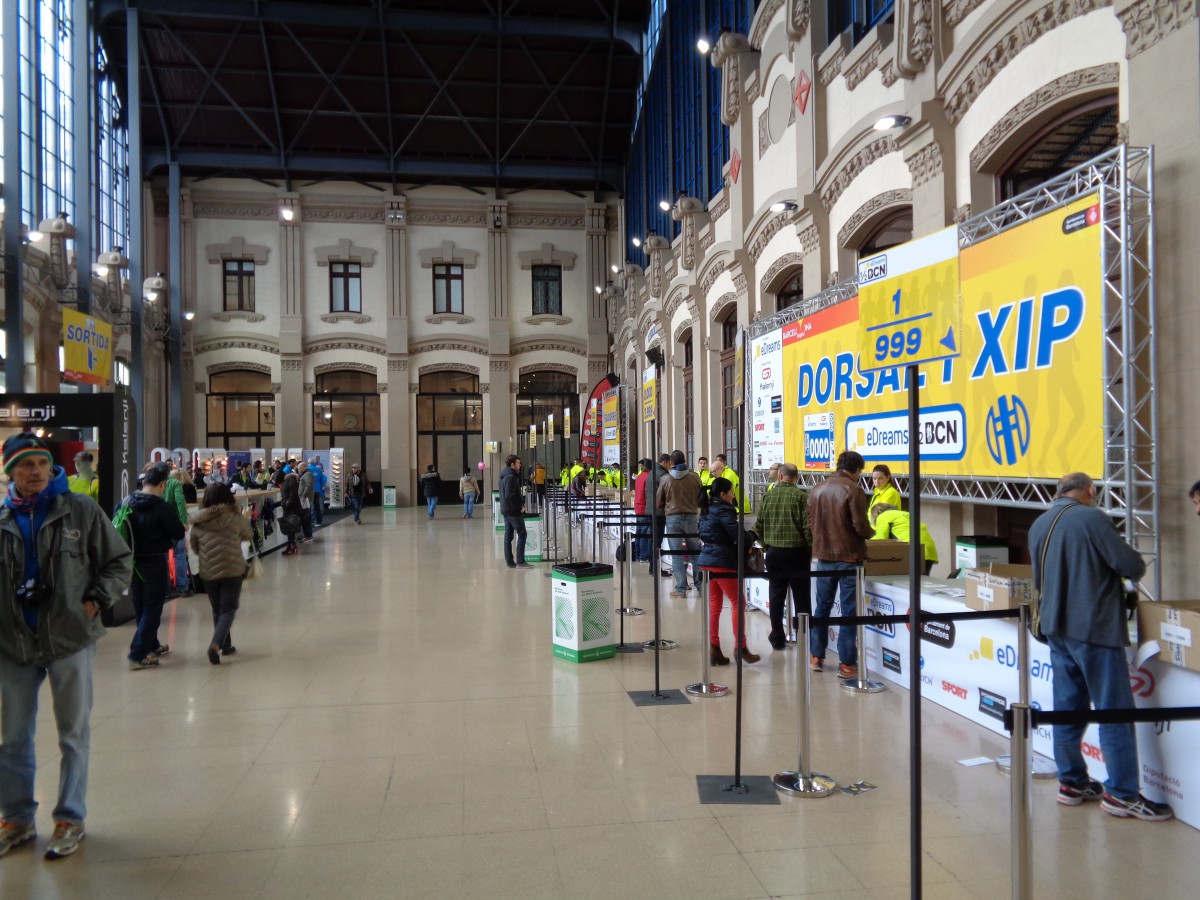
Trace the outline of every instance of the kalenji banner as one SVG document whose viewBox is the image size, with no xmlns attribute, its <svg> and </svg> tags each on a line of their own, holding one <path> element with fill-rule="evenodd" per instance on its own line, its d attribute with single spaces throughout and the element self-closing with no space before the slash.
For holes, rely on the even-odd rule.
<svg viewBox="0 0 1200 900">
<path fill-rule="evenodd" d="M 1103 471 L 1103 357 L 1101 235 L 1098 199 L 1091 195 L 960 251 L 959 268 L 962 311 L 961 356 L 920 366 L 921 408 L 919 435 L 923 472 L 930 475 L 1055 479 L 1070 471 Z M 755 339 L 758 356 L 777 339 L 782 345 L 784 451 L 802 469 L 827 471 L 842 449 L 858 450 L 870 465 L 885 461 L 896 471 L 906 473 L 909 447 L 907 373 L 902 367 L 862 373 L 858 365 L 858 298 L 852 298 Z M 759 372 L 752 383 L 754 423 L 772 427 L 767 413 L 776 387 Z M 756 433 L 754 467 L 769 465 L 769 452 L 759 444 Z"/>
<path fill-rule="evenodd" d="M 600 405 L 605 392 L 617 387 L 620 383 L 617 375 L 610 373 L 595 386 L 583 411 L 583 426 L 581 434 L 580 455 L 585 465 L 601 466 L 601 432 Z"/>
</svg>

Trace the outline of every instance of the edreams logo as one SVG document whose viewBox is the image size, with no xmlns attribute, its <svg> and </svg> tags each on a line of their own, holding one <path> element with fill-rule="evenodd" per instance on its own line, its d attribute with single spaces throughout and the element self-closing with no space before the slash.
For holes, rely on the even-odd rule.
<svg viewBox="0 0 1200 900">
<path fill-rule="evenodd" d="M 997 719 L 1003 721 L 1005 717 L 1005 711 L 1007 707 L 1007 701 L 1005 697 L 979 687 L 979 712 Z"/>
<path fill-rule="evenodd" d="M 896 651 L 887 647 L 883 647 L 881 651 L 882 655 L 881 663 L 883 668 L 894 672 L 898 674 L 902 674 L 901 655 Z"/>
<path fill-rule="evenodd" d="M 1156 681 L 1152 673 L 1144 667 L 1135 669 L 1131 668 L 1129 673 L 1132 692 L 1137 696 L 1148 698 L 1152 696 L 1156 688 Z"/>
<path fill-rule="evenodd" d="M 860 286 L 887 277 L 887 258 L 886 253 L 860 262 L 858 269 L 858 282 Z"/>
<path fill-rule="evenodd" d="M 866 615 L 871 616 L 889 616 L 894 614 L 895 607 L 892 600 L 868 591 L 864 593 L 867 601 Z M 866 629 L 885 637 L 895 638 L 895 628 L 893 624 L 886 624 L 875 625 L 867 624 Z"/>
</svg>

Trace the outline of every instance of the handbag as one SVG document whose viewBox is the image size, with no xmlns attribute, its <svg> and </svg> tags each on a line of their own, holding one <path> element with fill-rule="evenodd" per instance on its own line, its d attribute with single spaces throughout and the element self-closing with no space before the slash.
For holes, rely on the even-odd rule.
<svg viewBox="0 0 1200 900">
<path fill-rule="evenodd" d="M 263 577 L 264 572 L 258 556 L 254 554 L 248 562 L 244 580 L 257 580 Z"/>
<path fill-rule="evenodd" d="M 286 514 L 280 518 L 280 530 L 286 537 L 301 532 L 301 521 L 298 515 L 292 514 Z"/>
</svg>

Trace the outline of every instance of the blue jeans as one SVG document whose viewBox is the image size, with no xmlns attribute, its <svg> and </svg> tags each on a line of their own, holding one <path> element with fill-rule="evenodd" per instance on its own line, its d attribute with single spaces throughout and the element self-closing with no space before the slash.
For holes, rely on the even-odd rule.
<svg viewBox="0 0 1200 900">
<path fill-rule="evenodd" d="M 838 585 L 840 585 L 840 614 L 844 616 L 856 616 L 856 586 L 853 574 L 835 577 L 816 578 L 816 603 L 814 617 L 828 617 L 832 610 Z M 839 630 L 837 650 L 840 664 L 857 665 L 858 650 L 856 644 L 856 628 L 843 626 Z M 813 627 L 810 632 L 810 655 L 821 659 L 825 657 L 828 644 L 828 627 Z M 815 572 L 853 568 L 855 564 L 835 561 L 815 560 Z"/>
<path fill-rule="evenodd" d="M 186 537 L 177 543 L 174 549 L 175 577 L 175 589 L 181 592 L 191 590 L 186 547 Z"/>
<path fill-rule="evenodd" d="M 683 549 L 686 542 L 688 551 L 694 551 L 695 539 L 672 538 L 671 534 L 696 534 L 698 529 L 698 514 L 673 514 L 665 517 L 665 531 L 669 547 L 673 552 Z M 671 566 L 674 577 L 675 590 L 682 592 L 687 591 L 687 566 L 691 559 L 691 555 L 671 555 Z"/>
<path fill-rule="evenodd" d="M 427 497 L 427 510 L 428 518 L 434 518 L 435 512 L 438 502 L 438 496 Z"/>
<path fill-rule="evenodd" d="M 468 518 L 472 518 L 477 495 L 477 494 L 473 492 L 465 495 L 464 500 L 464 515 Z"/>
<path fill-rule="evenodd" d="M 315 492 L 313 502 L 313 519 L 315 524 L 319 525 L 323 523 L 324 496 L 323 492 Z"/>
<path fill-rule="evenodd" d="M 140 661 L 148 655 L 156 653 L 159 646 L 158 631 L 168 588 L 169 578 L 166 556 L 162 554 L 152 557 L 135 557 L 135 573 L 131 582 L 131 598 L 135 613 L 136 628 L 129 650 L 129 661 Z"/>
<path fill-rule="evenodd" d="M 1098 710 L 1135 709 L 1125 649 L 1100 646 L 1053 635 L 1048 637 L 1051 653 L 1054 711 L 1084 711 L 1092 704 Z M 1099 725 L 1099 738 L 1107 773 L 1105 785 L 1108 792 L 1119 799 L 1129 801 L 1136 800 L 1140 793 L 1140 772 L 1135 730 L 1132 723 Z M 1055 725 L 1053 729 L 1053 747 L 1060 783 L 1075 786 L 1087 785 L 1089 776 L 1080 745 L 1087 725 Z"/>
<path fill-rule="evenodd" d="M 350 505 L 353 513 L 353 519 L 356 523 L 360 521 L 360 515 L 363 502 L 363 498 L 351 495 L 349 498 Z"/>
<path fill-rule="evenodd" d="M 634 533 L 633 550 L 633 561 L 650 561 L 651 544 L 650 533 L 650 515 L 640 515 L 636 517 L 637 523 Z"/>
<path fill-rule="evenodd" d="M 54 820 L 81 823 L 85 819 L 90 737 L 90 715 L 93 701 L 92 678 L 95 645 L 91 644 L 72 655 L 45 665 L 19 665 L 0 654 L 0 816 L 9 821 L 22 824 L 33 823 L 37 804 L 34 793 L 36 764 L 34 739 L 40 685 L 49 676 L 61 756 L 58 798 L 53 814 Z"/>
<path fill-rule="evenodd" d="M 521 514 L 504 514 L 505 529 L 504 534 L 504 552 L 506 564 L 510 567 L 519 564 L 525 564 L 525 548 L 527 533 L 525 522 Z M 513 533 L 517 534 L 515 557 L 512 546 Z"/>
</svg>

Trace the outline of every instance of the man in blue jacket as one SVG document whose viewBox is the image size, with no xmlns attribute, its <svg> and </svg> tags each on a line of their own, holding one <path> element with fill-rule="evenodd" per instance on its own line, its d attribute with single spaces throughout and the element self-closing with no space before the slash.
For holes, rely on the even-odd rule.
<svg viewBox="0 0 1200 900">
<path fill-rule="evenodd" d="M 313 457 L 308 468 L 314 478 L 314 492 L 312 512 L 313 523 L 317 527 L 323 526 L 323 517 L 324 501 L 327 479 L 320 457 Z"/>
<path fill-rule="evenodd" d="M 53 811 L 55 829 L 45 854 L 49 860 L 74 854 L 84 836 L 95 643 L 105 632 L 98 615 L 126 592 L 131 572 L 131 553 L 99 506 L 89 496 L 70 492 L 63 468 L 55 466 L 47 445 L 30 432 L 8 437 L 2 448 L 3 466 L 11 481 L 0 515 L 0 552 L 6 576 L 0 578 L 0 804 L 0 857 L 35 838 L 35 726 L 40 686 L 49 679 L 61 758 L 57 802 Z"/>
<path fill-rule="evenodd" d="M 505 521 L 504 544 L 504 552 L 506 564 L 509 568 L 534 568 L 524 560 L 527 533 L 523 515 L 524 509 L 520 475 L 522 464 L 521 458 L 513 453 L 505 458 L 505 466 L 500 475 L 499 484 L 499 494 L 500 510 Z M 512 545 L 514 533 L 517 537 L 515 556 Z"/>
<path fill-rule="evenodd" d="M 1123 578 L 1138 579 L 1145 573 L 1145 564 L 1138 552 L 1123 540 L 1110 517 L 1093 507 L 1097 492 L 1093 480 L 1084 473 L 1071 473 L 1060 480 L 1054 504 L 1033 523 L 1029 535 L 1035 587 L 1040 590 L 1041 626 L 1051 649 L 1054 711 L 1118 710 L 1134 708 L 1125 649 L 1130 644 L 1125 610 Z M 1132 723 L 1099 725 L 1099 737 L 1107 774 L 1105 785 L 1090 779 L 1081 746 L 1086 725 L 1054 725 L 1053 744 L 1060 785 L 1058 803 L 1071 807 L 1096 799 L 1107 814 L 1160 822 L 1174 816 L 1169 806 L 1149 801 L 1140 794 L 1140 771 L 1135 729 Z"/>
</svg>

